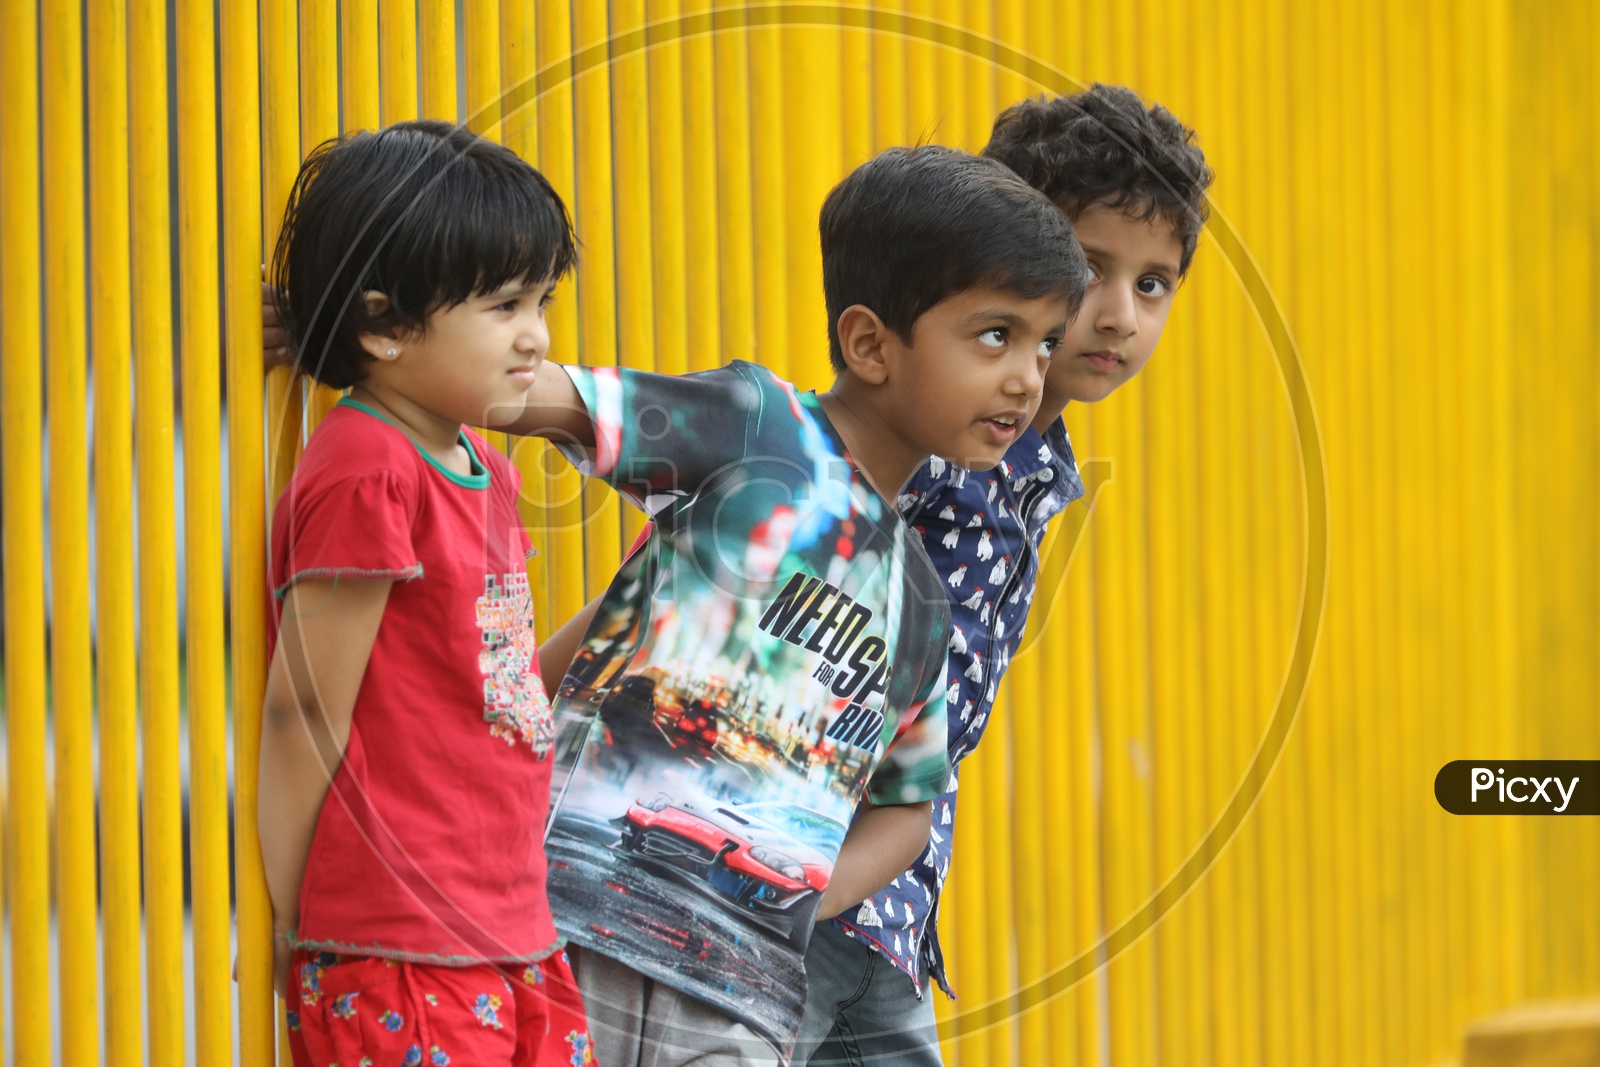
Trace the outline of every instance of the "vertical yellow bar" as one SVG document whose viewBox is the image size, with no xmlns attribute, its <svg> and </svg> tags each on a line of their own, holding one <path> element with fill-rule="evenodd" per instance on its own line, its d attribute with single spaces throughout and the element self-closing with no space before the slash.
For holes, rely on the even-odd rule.
<svg viewBox="0 0 1600 1067">
<path fill-rule="evenodd" d="M 272 988 L 271 913 L 256 831 L 260 722 L 266 663 L 266 494 L 263 412 L 264 381 L 260 369 L 261 306 L 255 270 L 262 259 L 261 122 L 257 6 L 254 0 L 228 0 L 220 9 L 223 187 L 225 191 L 222 267 L 225 310 L 229 457 L 230 596 L 229 624 L 234 756 L 234 821 L 240 1062 L 247 1067 L 268 1067 L 273 1061 L 275 1003 Z"/>
<path fill-rule="evenodd" d="M 984 877 L 986 924 L 994 940 L 988 970 L 990 984 L 986 1000 L 999 1000 L 1015 993 L 1017 937 L 1015 899 L 1016 857 L 1010 830 L 1014 819 L 1010 796 L 1015 779 L 1012 764 L 1012 736 L 1016 714 L 1030 711 L 1016 699 L 1017 685 L 1009 680 L 1004 682 L 980 751 L 973 757 L 984 761 L 968 779 L 979 787 L 980 819 L 988 831 L 985 852 L 966 856 Z M 1017 1017 L 1011 1016 L 998 1021 L 987 1034 L 990 1062 L 997 1064 L 1016 1063 Z"/>
<path fill-rule="evenodd" d="M 1491 608 L 1488 629 L 1494 648 L 1494 683 L 1491 691 L 1492 751 L 1516 751 L 1518 725 L 1500 710 L 1514 705 L 1519 697 L 1522 667 L 1517 655 L 1521 600 L 1516 581 L 1517 521 L 1512 508 L 1499 508 L 1485 516 L 1492 544 Z M 1505 0 L 1483 0 L 1483 65 L 1489 143 L 1485 158 L 1486 205 L 1485 228 L 1487 233 L 1508 234 L 1513 201 L 1511 144 L 1513 89 L 1511 53 L 1511 5 Z M 1502 876 L 1502 895 L 1498 912 L 1489 919 L 1497 933 L 1489 958 L 1495 960 L 1499 1003 L 1514 1003 L 1528 995 L 1528 971 L 1520 934 L 1529 903 L 1522 879 Z M 1527 844 L 1521 820 L 1496 820 L 1498 832 L 1492 840 L 1496 871 L 1522 871 Z M 1491 351 L 1507 351 L 1511 336 L 1510 300 L 1489 301 L 1484 338 Z M 1490 294 L 1512 294 L 1512 257 L 1490 257 L 1483 272 Z M 1490 397 L 1509 398 L 1514 374 L 1511 361 L 1490 359 L 1485 374 Z M 1515 455 L 1509 450 L 1490 449 L 1484 474 L 1495 484 L 1512 485 Z M 1491 408 L 1488 439 L 1511 440 L 1515 427 L 1513 406 L 1502 399 Z"/>
<path fill-rule="evenodd" d="M 513 0 L 504 0 L 499 9 L 499 55 L 500 94 L 525 102 L 518 111 L 506 111 L 510 103 L 499 108 L 503 143 L 531 163 L 539 159 L 539 128 L 532 90 L 537 69 L 536 14 L 532 6 Z M 550 545 L 547 536 L 549 520 L 545 505 L 548 497 L 546 443 L 534 437 L 508 440 L 506 450 L 520 472 L 523 487 L 518 507 L 535 546 L 535 554 L 527 560 L 527 571 L 534 604 L 536 633 L 541 641 L 552 631 L 552 599 Z M 544 679 L 552 692 L 560 679 Z M 561 353 L 552 351 L 553 356 L 561 359 Z"/>
<path fill-rule="evenodd" d="M 682 136 L 675 152 L 683 168 L 681 212 L 695 224 L 683 227 L 684 288 L 681 297 L 686 303 L 683 364 L 686 370 L 708 369 L 723 363 L 721 318 L 723 314 L 719 278 L 730 278 L 735 269 L 733 263 L 719 259 L 723 220 L 720 207 L 724 192 L 717 165 L 723 134 L 717 123 L 717 44 L 712 35 L 704 33 L 685 38 L 682 45 L 681 78 Z M 709 8 L 709 0 L 689 0 L 676 6 L 682 15 L 697 14 Z M 658 307 L 667 308 L 673 298 L 666 290 L 667 281 L 657 279 Z M 657 325 L 659 338 L 670 334 L 670 323 Z M 655 218 L 662 218 L 659 206 Z"/>
<path fill-rule="evenodd" d="M 964 136 L 960 142 L 948 142 L 969 152 L 978 153 L 987 142 L 996 112 L 997 71 L 994 65 L 995 47 L 992 39 L 995 30 L 994 15 L 994 0 L 963 0 L 964 11 L 958 24 L 979 38 L 976 54 L 964 52 L 958 54 L 966 76 L 965 91 L 957 106 L 964 110 Z"/>
<path fill-rule="evenodd" d="M 688 371 L 689 316 L 687 230 L 685 135 L 688 117 L 685 108 L 685 54 L 688 42 L 673 38 L 649 51 L 647 93 L 649 176 L 648 186 L 652 274 L 653 340 L 654 369 L 672 375 Z M 680 0 L 657 0 L 644 6 L 643 18 L 653 23 L 676 18 L 682 13 Z M 714 214 L 711 229 L 713 250 L 715 237 Z M 696 229 L 704 216 L 695 218 Z"/>
<path fill-rule="evenodd" d="M 323 0 L 300 0 L 299 36 L 300 52 L 300 126 L 302 155 L 340 133 L 339 105 L 340 63 L 338 48 L 339 8 Z M 317 384 L 307 377 L 303 383 L 306 393 L 308 431 L 313 430 L 338 402 L 340 392 Z M 357 71 L 347 70 L 347 74 L 353 77 Z"/>
<path fill-rule="evenodd" d="M 574 114 L 576 92 L 570 58 L 574 44 L 571 12 L 565 4 L 553 3 L 537 7 L 536 43 L 537 69 L 553 71 L 550 84 L 537 101 L 538 166 L 575 216 L 577 235 L 584 245 L 579 273 L 587 279 L 592 274 L 591 244 L 598 236 L 589 234 L 577 212 L 581 199 L 578 195 Z M 557 627 L 584 606 L 583 480 L 565 460 L 546 449 L 541 453 L 546 474 L 546 534 L 541 550 L 549 565 L 551 627 Z M 551 338 L 550 358 L 564 362 L 578 362 L 581 355 L 579 344 L 580 299 L 573 295 L 580 282 L 569 278 L 546 314 Z"/>
<path fill-rule="evenodd" d="M 101 896 L 106 1063 L 110 1067 L 142 1065 L 142 977 L 140 973 L 139 796 L 133 541 L 125 533 L 133 529 L 133 461 L 128 154 L 127 10 L 124 0 L 98 0 L 89 7 L 89 20 L 96 28 L 89 41 L 89 152 L 91 235 L 90 263 L 91 325 L 93 339 L 94 463 L 97 589 L 95 642 L 100 774 Z"/>
<path fill-rule="evenodd" d="M 1224 598 L 1226 629 L 1214 655 L 1228 661 L 1225 721 L 1227 784 L 1231 793 L 1252 759 L 1265 719 L 1265 704 L 1257 688 L 1262 647 L 1254 628 L 1253 568 L 1261 553 L 1259 520 L 1264 498 L 1251 488 L 1259 479 L 1256 470 L 1262 421 L 1251 408 L 1264 367 L 1256 363 L 1249 378 L 1231 383 L 1217 410 L 1228 430 L 1226 447 L 1236 459 L 1226 467 L 1227 492 L 1220 555 L 1229 577 L 1231 594 Z M 1238 1067 L 1257 1067 L 1261 1062 L 1261 820 L 1257 812 L 1240 827 L 1218 864 L 1232 880 L 1224 900 L 1233 913 L 1237 984 L 1223 993 L 1230 999 L 1224 1007 L 1236 1024 Z M 1215 53 L 1220 101 L 1214 127 L 1236 194 L 1222 205 L 1237 204 L 1243 218 L 1254 192 L 1249 168 L 1248 119 L 1251 52 L 1241 28 L 1254 18 L 1237 3 L 1219 10 Z M 1243 289 L 1231 285 L 1220 310 L 1223 334 L 1236 349 L 1248 352 L 1248 338 L 1253 322 Z M 1118 50 L 1129 49 L 1130 25 L 1125 17 L 1117 19 L 1114 40 Z"/>
<path fill-rule="evenodd" d="M 154 1063 L 179 1063 L 184 1057 L 183 869 L 179 751 L 179 669 L 174 514 L 174 446 L 169 189 L 168 68 L 166 5 L 155 0 L 137 0 L 130 12 L 130 129 L 139 131 L 131 143 L 134 330 L 140 593 L 140 704 L 143 720 L 142 759 L 144 854 L 144 895 L 148 1007 L 148 1061 Z"/>
<path fill-rule="evenodd" d="M 460 120 L 458 95 L 455 6 L 453 0 L 419 0 L 420 14 L 419 42 L 421 93 L 421 116 L 455 122 Z"/>
<path fill-rule="evenodd" d="M 1145 612 L 1149 594 L 1142 562 L 1149 553 L 1143 505 L 1147 475 L 1143 443 L 1142 381 L 1124 387 L 1112 403 L 1095 409 L 1096 445 L 1118 463 L 1125 490 L 1110 500 L 1098 519 L 1103 537 L 1097 539 L 1093 560 L 1098 576 L 1094 608 L 1097 632 L 1117 636 L 1101 646 L 1098 696 L 1102 709 L 1101 742 L 1106 844 L 1102 852 L 1106 920 L 1113 926 L 1125 921 L 1156 887 L 1152 869 L 1150 691 L 1148 654 L 1149 622 Z M 1153 958 L 1150 939 L 1143 940 L 1110 963 L 1108 970 L 1111 1045 L 1117 1061 L 1143 1065 L 1152 1059 Z"/>
<path fill-rule="evenodd" d="M 1433 428 L 1424 424 L 1436 384 L 1418 364 L 1432 342 L 1419 305 L 1409 299 L 1394 302 L 1391 337 L 1404 350 L 1415 350 L 1418 357 L 1395 369 L 1394 410 L 1404 413 L 1395 426 L 1394 448 L 1406 461 L 1395 466 L 1394 543 L 1400 548 L 1393 595 L 1402 606 L 1396 631 L 1405 648 L 1388 683 L 1396 697 L 1396 706 L 1409 712 L 1399 719 L 1397 746 L 1413 767 L 1427 761 L 1428 733 L 1447 726 L 1431 720 L 1426 707 L 1435 701 L 1423 695 L 1439 688 L 1425 637 L 1418 626 L 1413 605 L 1432 595 L 1433 547 L 1418 555 L 1418 538 L 1426 538 L 1436 512 L 1418 499 L 1433 479 L 1416 474 Z M 1444 905 L 1436 857 L 1441 835 L 1431 831 L 1422 833 L 1401 857 L 1400 878 L 1413 889 L 1415 902 L 1401 944 L 1415 970 L 1397 999 L 1417 1048 L 1431 1051 L 1438 1018 L 1432 1006 L 1442 1002 L 1441 986 L 1455 977 L 1443 968 L 1435 923 Z M 1427 127 L 1433 123 L 1431 115 L 1420 128 L 1406 114 L 1392 115 L 1385 128 L 1385 192 L 1390 212 L 1401 211 L 1414 218 L 1426 210 L 1417 196 L 1426 188 Z M 1384 9 L 1382 27 L 1390 46 L 1385 74 L 1388 99 L 1398 92 L 1417 99 L 1425 92 L 1426 42 L 1415 38 L 1406 13 Z M 1418 240 L 1415 225 L 1391 242 L 1387 257 L 1390 270 L 1404 278 L 1434 259 L 1434 251 Z M 1431 190 L 1420 194 L 1431 200 Z"/>
<path fill-rule="evenodd" d="M 692 354 L 697 369 L 719 366 L 732 357 L 763 360 L 770 345 L 757 349 L 755 319 L 757 309 L 755 251 L 754 163 L 752 134 L 751 33 L 742 31 L 717 33 L 712 42 L 715 68 L 713 97 L 715 104 L 709 123 L 702 123 L 704 144 L 714 142 L 716 213 L 716 253 L 719 294 L 718 319 L 719 353 Z M 770 239 L 763 232 L 762 245 Z M 711 0 L 699 0 L 707 8 Z"/>
<path fill-rule="evenodd" d="M 783 108 L 785 53 L 784 29 L 763 27 L 748 31 L 750 156 L 733 164 L 748 167 L 751 174 L 751 215 L 747 223 L 758 238 L 753 241 L 754 321 L 758 325 L 759 349 L 754 350 L 758 361 L 782 378 L 793 379 L 790 362 L 787 287 L 788 242 L 794 238 L 788 229 L 785 205 L 788 147 L 784 132 Z"/>
<path fill-rule="evenodd" d="M 614 241 L 619 222 L 614 198 L 622 195 L 613 165 L 611 112 L 613 75 L 609 60 L 576 78 L 574 88 L 576 135 L 576 227 L 585 247 L 585 261 L 577 279 L 582 362 L 593 365 L 618 365 L 618 312 L 619 280 Z M 615 494 L 603 485 L 593 484 L 584 486 L 585 597 L 594 595 L 609 583 L 620 560 L 620 504 Z M 603 5 L 578 4 L 573 11 L 573 51 L 606 44 L 609 35 L 608 12 Z"/>
<path fill-rule="evenodd" d="M 1371 752 L 1375 825 L 1366 833 L 1368 866 L 1375 868 L 1374 943 L 1385 948 L 1365 970 L 1368 988 L 1375 988 L 1377 1025 L 1367 1044 L 1386 1059 L 1397 1062 L 1421 1061 L 1433 1055 L 1432 1043 L 1407 1042 L 1408 1032 L 1419 1035 L 1426 1023 L 1412 1007 L 1421 988 L 1406 978 L 1408 946 L 1419 918 L 1387 903 L 1417 893 L 1420 882 L 1407 876 L 1407 837 L 1385 811 L 1406 803 L 1405 781 L 1434 772 L 1417 766 L 1420 753 L 1407 744 L 1409 730 L 1372 730 L 1362 747 Z M 1399 185 L 1391 180 L 1384 126 L 1401 126 L 1405 116 L 1392 112 L 1381 51 L 1359 48 L 1352 54 L 1360 64 L 1347 81 L 1363 90 L 1355 102 L 1362 142 L 1349 156 L 1360 169 L 1359 180 L 1349 184 L 1357 199 L 1347 217 L 1360 222 L 1366 235 L 1355 251 L 1363 260 L 1354 273 L 1364 284 L 1357 292 L 1363 312 L 1346 332 L 1362 350 L 1375 351 L 1398 333 L 1388 300 L 1394 277 L 1403 275 L 1401 242 L 1389 239 L 1385 200 Z M 1389 535 L 1378 523 L 1360 522 L 1348 546 L 1356 617 L 1362 620 L 1356 653 L 1363 693 L 1358 706 L 1374 708 L 1393 698 L 1402 676 L 1419 668 L 1413 651 L 1405 650 L 1407 637 L 1397 613 L 1383 606 L 1407 581 Z M 1405 402 L 1395 388 L 1373 389 L 1353 360 L 1337 361 L 1353 368 L 1350 457 L 1362 473 L 1363 493 L 1378 501 L 1397 500 L 1396 476 L 1410 465 L 1398 461 L 1394 432 Z M 1356 42 L 1381 35 L 1382 9 L 1365 4 L 1354 12 L 1361 20 L 1349 33 Z M 1432 701 L 1395 702 L 1405 717 L 1417 724 Z M 1439 907 L 1441 900 L 1419 901 L 1427 908 Z M 1450 817 L 1430 806 L 1432 816 Z"/>
<path fill-rule="evenodd" d="M 50 664 L 55 764 L 56 927 L 62 1003 L 81 1000 L 82 991 L 98 984 L 95 954 L 97 922 L 89 585 L 87 444 L 82 421 L 86 398 L 86 327 L 83 296 L 86 286 L 84 217 L 83 40 L 80 7 L 54 4 L 41 24 L 43 113 L 44 213 L 44 280 L 50 472 Z M 93 1067 L 99 1060 L 98 1012 L 87 1004 L 83 1023 L 59 1028 L 63 1061 Z"/>
<path fill-rule="evenodd" d="M 617 364 L 641 370 L 657 370 L 653 315 L 655 302 L 651 269 L 656 257 L 652 248 L 651 193 L 651 124 L 625 120 L 611 123 L 613 150 L 612 182 L 615 237 Z M 617 115 L 649 115 L 652 104 L 646 53 L 637 50 L 610 62 L 612 106 Z M 645 20 L 644 0 L 612 0 L 610 32 L 614 38 L 641 28 Z M 618 553 L 636 537 L 642 525 L 642 512 L 619 502 L 612 504 L 620 518 Z M 681 123 L 681 113 L 671 116 L 674 125 Z M 606 573 L 601 579 L 608 582 L 612 573 Z"/>
<path fill-rule="evenodd" d="M 1055 631 L 1055 642 L 1067 641 L 1074 654 L 1069 666 L 1063 662 L 1055 677 L 1066 697 L 1069 729 L 1061 732 L 1052 749 L 1061 765 L 1076 768 L 1076 773 L 1060 783 L 1060 795 L 1072 822 L 1072 876 L 1066 902 L 1071 909 L 1073 955 L 1089 950 L 1107 933 L 1104 884 L 1101 857 L 1106 835 L 1103 816 L 1104 786 L 1099 772 L 1102 713 L 1097 697 L 1101 668 L 1096 634 L 1099 621 L 1094 610 L 1099 577 L 1092 568 L 1094 539 L 1087 539 L 1075 546 L 1074 561 L 1081 561 L 1076 568 L 1069 567 L 1065 607 Z M 1093 979 L 1080 984 L 1075 991 L 1075 1017 L 1072 1022 L 1077 1039 L 1076 1055 L 1082 1063 L 1103 1062 L 1111 1050 L 1104 1012 L 1108 983 L 1104 960 L 1098 961 Z M 1096 457 L 1094 436 L 1085 422 L 1072 431 L 1078 456 Z M 1099 508 L 1091 494 L 1091 517 Z M 1110 492 L 1123 491 L 1123 487 L 1112 485 Z M 1035 604 L 1043 607 L 1036 593 Z"/>
<path fill-rule="evenodd" d="M 1191 533 L 1201 525 L 1193 491 L 1197 479 L 1189 461 L 1195 453 L 1193 348 L 1183 313 L 1192 297 L 1181 289 L 1153 364 L 1142 381 L 1146 391 L 1147 476 L 1153 485 L 1151 496 L 1164 498 L 1165 520 L 1150 523 L 1148 569 L 1151 588 L 1151 701 L 1153 868 L 1158 883 L 1172 877 L 1204 830 L 1200 812 L 1186 803 L 1185 791 L 1204 769 L 1193 754 L 1199 703 L 1199 663 L 1193 640 L 1201 595 Z M 1193 936 L 1200 924 L 1192 896 L 1154 930 L 1156 1014 L 1154 1032 L 1156 1062 L 1184 1067 L 1206 1061 L 1193 1053 L 1194 1034 L 1189 1020 L 1195 999 Z M 1147 10 L 1151 33 L 1141 48 L 1141 65 L 1155 76 L 1138 82 L 1142 94 L 1183 111 L 1179 86 L 1186 75 L 1189 42 L 1181 3 L 1160 3 Z M 1120 395 L 1107 402 L 1124 403 Z"/>
<path fill-rule="evenodd" d="M 222 595 L 223 578 L 220 483 L 219 356 L 216 91 L 214 10 L 211 4 L 185 0 L 177 7 L 178 44 L 179 198 L 185 209 L 179 215 L 180 284 L 183 295 L 181 329 L 185 533 L 187 714 L 189 726 L 190 897 L 194 953 L 195 1054 L 200 1063 L 224 1063 L 232 1060 L 227 754 Z"/>
<path fill-rule="evenodd" d="M 464 11 L 466 103 L 464 120 L 471 130 L 491 140 L 501 141 L 501 32 L 498 0 L 467 0 Z"/>
<path fill-rule="evenodd" d="M 934 62 L 932 113 L 929 117 L 936 125 L 928 129 L 929 139 L 934 143 L 970 150 L 967 100 L 969 72 L 976 66 L 976 60 L 953 48 L 938 45 L 931 50 Z M 966 0 L 925 0 L 917 6 L 938 22 L 957 27 L 963 26 L 967 15 Z"/>
<path fill-rule="evenodd" d="M 1012 815 L 1013 863 L 1004 873 L 1015 899 L 1015 924 L 1005 935 L 1015 939 L 1017 956 L 1015 988 L 1024 990 L 1043 980 L 1051 968 L 1047 933 L 1049 917 L 1048 898 L 1051 853 L 1060 850 L 1050 825 L 1064 814 L 1046 807 L 1047 764 L 1044 759 L 1047 740 L 1056 720 L 1045 711 L 1057 707 L 1056 699 L 1046 699 L 1041 686 L 1041 668 L 1046 656 L 1041 648 L 1018 654 L 1006 678 L 1010 689 L 1011 790 L 1006 802 Z M 1045 1063 L 1051 1056 L 1050 1020 L 1047 1008 L 1041 1004 L 1025 1012 L 1018 1020 L 1017 1063 Z M 967 861 L 986 862 L 988 857 L 963 857 Z"/>
<path fill-rule="evenodd" d="M 380 19 L 381 85 L 381 120 L 384 125 L 415 118 L 419 115 L 418 34 L 416 0 L 381 0 Z"/>
<path fill-rule="evenodd" d="M 1034 33 L 1029 33 L 1029 14 L 1021 0 L 994 0 L 994 18 L 991 33 L 1001 45 L 1046 59 L 1054 58 L 1031 46 L 1036 42 L 1049 40 L 1042 27 L 1036 24 Z M 995 71 L 995 104 L 985 122 L 974 130 L 974 151 L 979 151 L 988 139 L 995 113 L 1038 90 L 1024 76 L 1008 68 L 1002 67 Z M 1054 15 L 1053 9 L 1046 18 Z"/>
<path fill-rule="evenodd" d="M 380 121 L 380 56 L 378 12 L 375 0 L 350 0 L 340 5 L 340 45 L 342 128 L 347 131 L 376 129 Z"/>
<path fill-rule="evenodd" d="M 869 155 L 911 140 L 908 115 L 908 96 L 911 92 L 907 42 L 902 34 L 891 32 L 878 32 L 871 35 L 871 77 L 869 98 L 872 104 Z M 905 4 L 900 0 L 888 0 L 876 6 L 881 10 L 893 13 L 903 11 Z M 853 167 L 864 160 L 846 156 L 845 167 Z M 856 121 L 865 123 L 867 116 L 857 114 Z"/>
<path fill-rule="evenodd" d="M 5 664 L 7 710 L 7 868 L 11 955 L 13 1047 L 19 1059 L 51 1059 L 49 983 L 37 980 L 49 970 L 49 865 L 45 763 L 46 670 L 42 532 L 44 521 L 41 488 L 40 276 L 39 97 L 36 7 L 26 3 L 10 14 L 0 53 L 0 146 L 0 208 L 6 254 L 0 257 L 0 357 L 0 441 L 3 445 Z"/>
<path fill-rule="evenodd" d="M 488 139 L 498 141 L 503 139 L 501 120 L 501 42 L 499 0 L 469 0 L 465 7 L 466 103 L 464 120 L 470 129 Z M 490 445 L 503 453 L 507 451 L 506 434 L 487 430 L 485 436 Z"/>
<path fill-rule="evenodd" d="M 262 128 L 262 185 L 265 258 L 271 258 L 283 214 L 300 161 L 297 0 L 260 0 L 260 64 Z M 268 374 L 265 417 L 268 436 L 268 500 L 275 502 L 287 484 L 300 449 L 302 415 L 301 386 L 285 367 Z"/>
<path fill-rule="evenodd" d="M 840 126 L 843 109 L 839 47 L 841 30 L 819 26 L 780 30 L 784 59 L 780 120 L 788 132 L 786 164 L 780 179 L 786 219 L 785 268 L 787 303 L 787 376 L 802 388 L 823 387 L 833 378 L 824 351 L 827 324 L 821 285 L 821 259 L 817 228 L 818 212 L 828 190 L 842 175 L 842 141 Z"/>
<path fill-rule="evenodd" d="M 842 26 L 837 32 L 838 41 L 840 82 L 839 143 L 841 155 L 836 173 L 830 180 L 830 185 L 873 155 L 872 143 L 874 110 L 872 103 L 874 32 Z M 811 210 L 814 216 L 821 205 L 820 195 Z"/>
</svg>

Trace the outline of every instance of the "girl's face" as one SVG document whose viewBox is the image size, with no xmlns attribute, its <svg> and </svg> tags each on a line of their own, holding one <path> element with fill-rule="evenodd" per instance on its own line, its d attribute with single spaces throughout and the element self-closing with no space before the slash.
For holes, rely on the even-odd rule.
<svg viewBox="0 0 1600 1067">
<path fill-rule="evenodd" d="M 404 335 L 393 341 L 378 340 L 376 355 L 389 365 L 382 370 L 384 386 L 448 424 L 489 425 L 506 421 L 504 409 L 521 410 L 550 344 L 544 313 L 552 292 L 553 279 L 537 281 L 516 280 L 489 294 L 474 295 L 462 304 L 435 312 L 420 333 Z M 386 360 L 390 347 L 399 354 Z"/>
</svg>

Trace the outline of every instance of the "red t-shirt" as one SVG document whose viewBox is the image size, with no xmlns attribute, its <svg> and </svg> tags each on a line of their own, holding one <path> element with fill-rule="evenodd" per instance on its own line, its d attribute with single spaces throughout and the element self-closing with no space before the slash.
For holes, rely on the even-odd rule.
<svg viewBox="0 0 1600 1067">
<path fill-rule="evenodd" d="M 301 893 L 298 946 L 445 964 L 540 958 L 558 941 L 546 900 L 546 866 L 541 839 L 549 805 L 552 730 L 548 699 L 539 675 L 525 562 L 531 546 L 515 507 L 520 484 L 514 468 L 479 437 L 464 430 L 461 438 L 473 454 L 473 476 L 446 471 L 371 409 L 346 399 L 320 424 L 274 514 L 270 561 L 275 610 L 293 581 L 324 577 L 394 580 L 354 709 L 348 745 L 318 819 Z"/>
</svg>

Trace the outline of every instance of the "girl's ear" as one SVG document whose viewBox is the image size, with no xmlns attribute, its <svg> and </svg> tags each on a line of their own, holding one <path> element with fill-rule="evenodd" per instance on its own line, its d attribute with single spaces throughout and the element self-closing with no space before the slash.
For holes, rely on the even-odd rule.
<svg viewBox="0 0 1600 1067">
<path fill-rule="evenodd" d="M 394 362 L 400 354 L 401 346 L 399 340 L 393 334 L 377 333 L 365 333 L 359 336 L 360 343 L 365 351 L 376 360 L 383 362 Z M 375 319 L 382 316 L 391 308 L 387 295 L 377 290 L 369 290 L 364 292 L 364 300 L 368 316 Z"/>
</svg>

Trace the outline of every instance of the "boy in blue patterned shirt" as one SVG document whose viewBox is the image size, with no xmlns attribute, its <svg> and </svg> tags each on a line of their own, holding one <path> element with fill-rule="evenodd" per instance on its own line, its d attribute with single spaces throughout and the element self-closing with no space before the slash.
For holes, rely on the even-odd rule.
<svg viewBox="0 0 1600 1067">
<path fill-rule="evenodd" d="M 1001 679 L 1022 637 L 1039 567 L 1039 547 L 1049 522 L 1084 491 L 1060 414 L 1068 401 L 1099 402 L 1143 368 L 1161 335 L 1175 291 L 1189 266 L 1206 213 L 1205 191 L 1212 175 L 1190 131 L 1159 105 L 1148 107 L 1126 88 L 1097 85 L 1077 95 L 1020 102 L 999 115 L 984 154 L 1004 163 L 1057 204 L 1070 217 L 1091 269 L 1087 297 L 1045 377 L 1043 401 L 1033 421 L 992 472 L 971 472 L 933 458 L 906 486 L 897 503 L 949 587 L 953 627 L 946 699 L 951 765 L 975 750 L 988 722 Z M 808 1002 L 794 1063 L 931 1065 L 941 1063 L 929 985 L 934 981 L 952 997 L 936 926 L 938 902 L 949 871 L 957 795 L 954 789 L 935 800 L 928 849 L 893 885 L 818 927 L 807 951 Z"/>
</svg>

